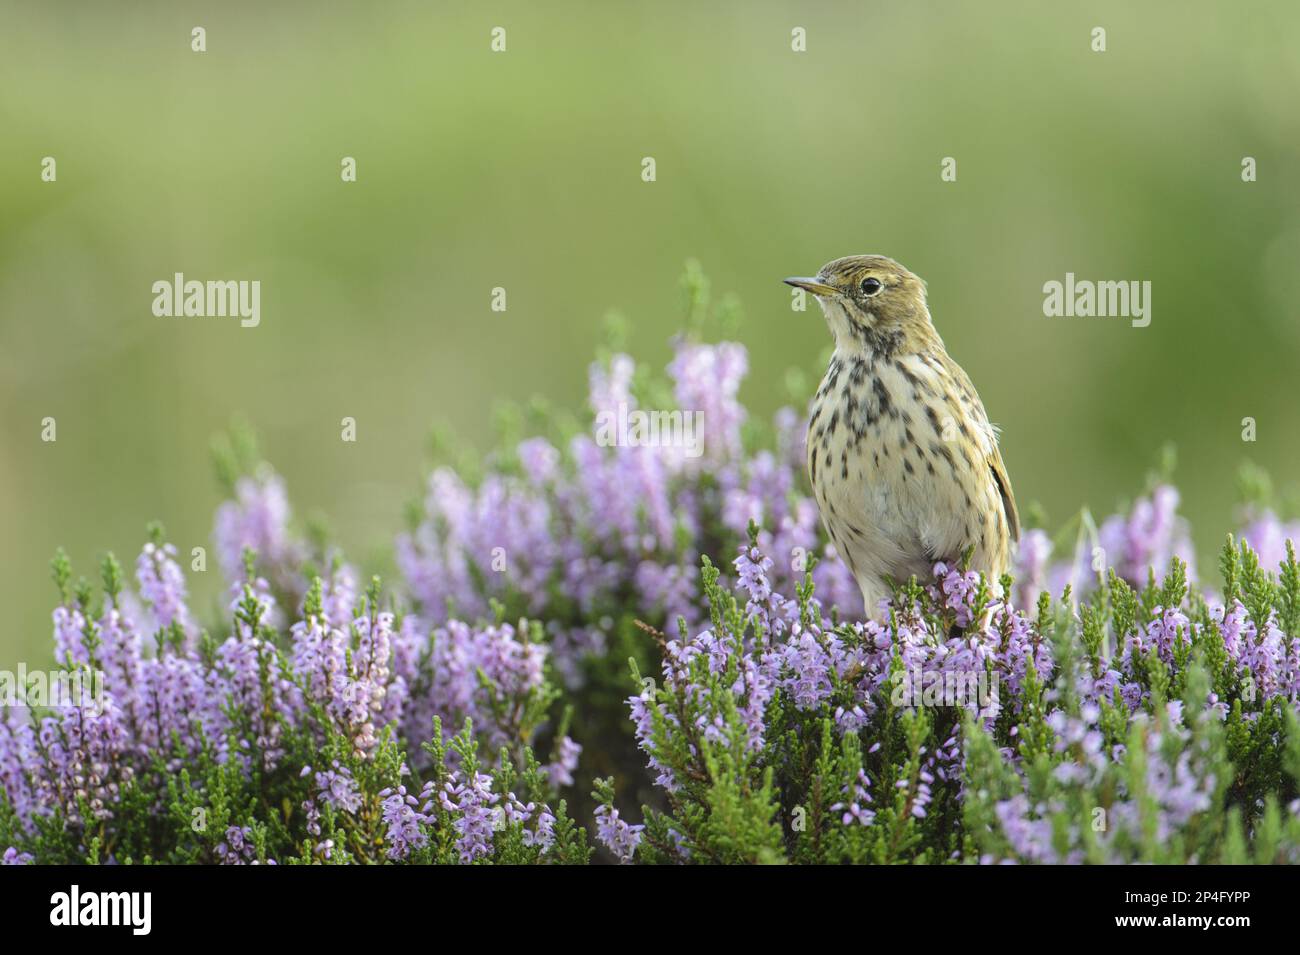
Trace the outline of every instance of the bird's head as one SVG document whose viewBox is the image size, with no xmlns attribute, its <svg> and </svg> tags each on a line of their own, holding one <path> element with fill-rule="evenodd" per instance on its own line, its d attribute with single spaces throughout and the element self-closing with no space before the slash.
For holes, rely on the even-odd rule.
<svg viewBox="0 0 1300 955">
<path fill-rule="evenodd" d="M 888 354 L 903 348 L 918 347 L 935 336 L 926 303 L 926 286 L 920 278 L 892 259 L 878 255 L 860 255 L 840 258 L 825 264 L 814 277 L 785 278 L 786 284 L 804 289 L 818 298 L 839 350 L 868 350 Z"/>
</svg>

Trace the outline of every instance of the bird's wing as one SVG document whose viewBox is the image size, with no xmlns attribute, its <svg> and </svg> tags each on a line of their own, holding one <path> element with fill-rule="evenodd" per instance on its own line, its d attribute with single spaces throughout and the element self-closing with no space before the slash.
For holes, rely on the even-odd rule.
<svg viewBox="0 0 1300 955">
<path fill-rule="evenodd" d="M 1020 524 L 1011 484 L 1001 454 L 995 442 L 992 446 L 992 452 L 988 459 L 988 463 L 1001 497 L 1005 517 L 1007 521 L 1010 536 L 1013 541 L 1018 541 L 1020 534 Z"/>
<path fill-rule="evenodd" d="M 990 452 L 987 456 L 987 462 L 1000 494 L 1011 541 L 1018 541 L 1020 534 L 1020 524 L 1011 484 L 998 445 L 998 429 L 988 421 L 984 406 L 969 377 L 961 367 L 947 355 L 946 351 L 941 351 L 941 357 L 950 374 L 963 386 L 965 391 L 972 399 L 988 428 Z"/>
</svg>

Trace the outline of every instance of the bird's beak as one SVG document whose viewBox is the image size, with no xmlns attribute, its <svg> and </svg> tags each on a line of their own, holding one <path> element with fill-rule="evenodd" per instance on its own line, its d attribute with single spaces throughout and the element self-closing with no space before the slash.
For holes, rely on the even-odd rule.
<svg viewBox="0 0 1300 955">
<path fill-rule="evenodd" d="M 837 294 L 837 290 L 833 287 L 825 284 L 814 277 L 792 277 L 782 280 L 787 284 L 794 287 L 802 288 L 818 296 L 831 296 Z"/>
</svg>

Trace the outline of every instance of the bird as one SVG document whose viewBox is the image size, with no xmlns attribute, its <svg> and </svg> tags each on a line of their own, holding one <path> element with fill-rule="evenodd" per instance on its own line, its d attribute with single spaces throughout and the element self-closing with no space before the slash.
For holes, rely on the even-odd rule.
<svg viewBox="0 0 1300 955">
<path fill-rule="evenodd" d="M 938 563 L 954 568 L 968 556 L 970 569 L 984 574 L 993 592 L 1000 593 L 1000 579 L 1007 571 L 1021 529 L 1013 491 L 998 444 L 999 437 L 969 376 L 949 355 L 931 319 L 924 280 L 884 255 L 856 255 L 834 259 L 813 276 L 783 279 L 817 298 L 835 342 L 830 364 L 811 404 L 807 438 L 807 467 L 814 496 L 831 543 L 859 585 L 868 615 L 876 613 L 898 584 L 931 578 Z"/>
</svg>

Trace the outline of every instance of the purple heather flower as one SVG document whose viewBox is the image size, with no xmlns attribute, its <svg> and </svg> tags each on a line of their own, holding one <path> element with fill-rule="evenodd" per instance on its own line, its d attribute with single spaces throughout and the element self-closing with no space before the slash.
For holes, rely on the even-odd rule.
<svg viewBox="0 0 1300 955">
<path fill-rule="evenodd" d="M 519 597 L 526 612 L 546 621 L 556 668 L 571 689 L 582 682 L 582 658 L 604 652 L 606 630 L 590 619 L 632 590 L 643 612 L 654 614 L 671 630 L 681 616 L 693 630 L 704 618 L 698 585 L 699 545 L 708 528 L 720 525 L 740 542 L 751 518 L 763 525 L 759 544 L 782 561 L 768 573 L 772 585 L 793 589 L 809 556 L 824 553 L 816 505 L 795 490 L 802 470 L 802 422 L 789 410 L 778 417 L 779 449 L 745 456 L 740 434 L 745 414 L 735 395 L 748 364 L 743 347 L 733 344 L 707 345 L 677 340 L 669 368 L 679 409 L 701 412 L 705 439 L 704 457 L 690 460 L 680 448 L 602 446 L 600 428 L 574 438 L 564 452 L 540 438 L 523 441 L 516 450 L 523 477 L 490 471 L 475 489 L 444 468 L 431 475 L 421 523 L 397 541 L 397 561 L 424 613 L 436 625 L 455 617 L 468 621 L 488 616 L 490 598 Z M 638 407 L 631 388 L 636 367 L 628 356 L 618 355 L 590 369 L 590 407 L 597 416 Z M 861 613 L 860 592 L 840 561 L 829 555 L 814 571 L 820 603 L 854 617 Z M 549 619 L 557 589 L 578 606 L 581 623 Z M 701 484 L 699 473 L 707 465 L 717 488 Z"/>
<path fill-rule="evenodd" d="M 621 404 L 634 409 L 635 401 L 631 394 L 631 385 L 635 369 L 635 363 L 628 355 L 619 353 L 611 357 L 607 365 L 597 362 L 591 366 L 589 374 L 589 403 L 592 411 L 598 414 L 604 412 L 617 413 Z"/>
<path fill-rule="evenodd" d="M 799 614 L 797 602 L 780 596 L 773 591 L 768 575 L 772 568 L 772 560 L 760 552 L 757 547 L 751 547 L 743 550 L 733 563 L 738 575 L 738 587 L 747 594 L 746 614 L 754 617 L 765 632 L 778 635 L 784 633 L 797 623 Z"/>
<path fill-rule="evenodd" d="M 1038 813 L 1043 807 L 1036 810 L 1025 794 L 1016 794 L 1009 799 L 996 803 L 995 810 L 1002 831 L 1017 856 L 1028 862 L 1055 863 L 1060 861 L 1053 844 L 1053 830 L 1050 818 L 1039 818 Z"/>
<path fill-rule="evenodd" d="M 247 713 L 251 734 L 241 736 L 239 758 L 247 762 L 256 753 L 260 758 L 260 769 L 269 770 L 278 765 L 282 756 L 283 718 L 291 721 L 301 705 L 297 688 L 281 670 L 275 648 L 259 638 L 231 636 L 218 648 L 215 668 L 218 679 L 218 700 Z"/>
<path fill-rule="evenodd" d="M 513 728 L 502 720 L 510 715 L 499 713 L 494 705 L 494 698 L 522 701 L 542 687 L 547 646 L 525 638 L 530 626 L 522 621 L 518 629 L 508 624 L 478 628 L 454 619 L 432 633 L 428 655 L 423 659 L 420 671 L 407 679 L 428 683 L 427 697 L 411 711 L 423 720 L 438 716 L 446 728 L 461 726 L 468 717 L 495 748 L 512 739 Z M 428 721 L 419 726 L 419 732 L 427 732 Z M 487 679 L 486 687 L 479 674 Z"/>
<path fill-rule="evenodd" d="M 454 825 L 459 835 L 457 843 L 461 861 L 468 864 L 493 852 L 494 832 L 499 822 L 505 819 L 505 809 L 498 804 L 502 797 L 490 791 L 491 777 L 481 773 L 474 773 L 468 781 L 463 781 L 459 773 L 453 773 L 439 797 L 441 807 L 457 815 Z"/>
<path fill-rule="evenodd" d="M 582 746 L 566 735 L 557 742 L 555 757 L 553 761 L 545 766 L 544 770 L 552 786 L 557 787 L 572 786 L 574 782 L 573 773 L 577 768 Z"/>
<path fill-rule="evenodd" d="M 596 808 L 597 838 L 615 857 L 622 864 L 631 863 L 642 837 L 644 825 L 631 825 L 620 818 L 619 811 L 614 807 L 603 805 Z"/>
<path fill-rule="evenodd" d="M 14 809 L 20 819 L 26 824 L 41 807 L 32 777 L 33 769 L 41 761 L 36 734 L 30 722 L 19 714 L 19 707 L 0 707 L 0 793 Z"/>
<path fill-rule="evenodd" d="M 539 846 L 543 853 L 548 852 L 554 842 L 554 827 L 556 819 L 547 806 L 543 805 L 538 813 L 534 830 L 525 829 L 523 833 L 523 841 L 526 846 Z"/>
<path fill-rule="evenodd" d="M 349 633 L 356 615 L 355 610 L 358 600 L 358 593 L 356 581 L 356 571 L 348 565 L 342 564 L 332 571 L 322 590 L 322 610 L 326 621 L 332 626 Z"/>
<path fill-rule="evenodd" d="M 1023 532 L 1017 547 L 1012 573 L 1015 583 L 1014 604 L 1025 612 L 1031 612 L 1035 609 L 1040 595 L 1048 585 L 1049 562 L 1052 552 L 1051 538 L 1042 529 L 1030 529 Z"/>
<path fill-rule="evenodd" d="M 548 441 L 542 438 L 533 438 L 521 442 L 517 449 L 519 460 L 529 481 L 535 485 L 542 485 L 554 481 L 559 475 L 561 452 Z"/>
<path fill-rule="evenodd" d="M 797 634 L 792 633 L 790 642 L 786 644 L 780 654 L 784 667 L 782 671 L 782 684 L 800 710 L 816 709 L 832 692 L 832 675 L 836 668 L 836 640 L 830 637 L 824 645 L 812 631 L 803 631 Z"/>
<path fill-rule="evenodd" d="M 676 792 L 679 787 L 670 769 L 659 762 L 651 740 L 653 721 L 652 710 L 658 710 L 658 706 L 648 692 L 627 698 L 639 748 L 648 755 L 647 767 L 655 773 L 655 784 L 669 792 Z M 671 722 L 676 722 L 675 717 L 670 714 L 662 714 Z"/>
<path fill-rule="evenodd" d="M 830 807 L 832 812 L 842 812 L 841 822 L 846 826 L 857 824 L 868 826 L 874 825 L 876 814 L 874 810 L 866 807 L 873 802 L 871 791 L 871 782 L 864 769 L 859 769 L 856 781 L 845 793 L 846 801 L 834 804 Z"/>
<path fill-rule="evenodd" d="M 959 627 L 966 627 L 971 623 L 977 592 L 980 582 L 980 575 L 972 570 L 963 573 L 955 568 L 948 568 L 944 563 L 937 563 L 934 569 L 935 576 L 941 579 L 941 589 L 946 598 L 944 606 L 956 610 L 956 622 Z"/>
<path fill-rule="evenodd" d="M 1064 785 L 1115 785 L 1112 826 L 1097 842 L 1110 852 L 1117 832 L 1137 838 L 1154 819 L 1162 842 L 1216 804 L 1210 757 L 1192 747 L 1193 731 L 1227 719 L 1237 694 L 1193 707 L 1175 700 L 1150 717 L 1149 666 L 1175 667 L 1188 641 L 1221 643 L 1228 673 L 1266 700 L 1300 701 L 1300 641 L 1275 613 L 1256 621 L 1242 603 L 1148 607 L 1129 632 L 1109 634 L 1097 654 L 1062 673 L 1033 617 L 1036 595 L 1073 578 L 1078 594 L 1094 586 L 1092 540 L 1083 532 L 1071 553 L 1056 555 L 1042 531 L 1026 531 L 1016 557 L 1017 590 L 975 614 L 977 576 L 940 565 L 919 606 L 898 606 L 865 622 L 857 584 L 823 537 L 816 504 L 801 491 L 805 417 L 786 408 L 777 415 L 774 450 L 747 451 L 740 437 L 746 414 L 736 395 L 748 361 L 740 345 L 676 342 L 670 370 L 677 407 L 703 415 L 705 455 L 691 460 L 678 449 L 606 446 L 588 432 L 560 448 L 539 437 L 521 442 L 509 464 L 469 483 L 448 469 L 433 472 L 417 527 L 397 542 L 397 558 L 417 609 L 397 620 L 358 599 L 356 570 L 330 554 L 320 613 L 303 619 L 304 544 L 292 536 L 283 482 L 269 471 L 243 478 L 216 518 L 217 557 L 233 585 L 229 607 L 241 609 L 249 592 L 260 616 L 256 629 L 243 620 L 201 649 L 173 546 L 149 544 L 136 562 L 137 595 L 127 590 L 94 612 L 68 599 L 52 615 L 58 662 L 103 671 L 103 707 L 59 708 L 32 721 L 0 711 L 0 791 L 17 820 L 4 863 L 32 861 L 19 847 L 56 813 L 75 839 L 95 824 L 113 827 L 122 793 L 156 789 L 156 771 L 177 775 L 204 754 L 236 774 L 299 772 L 285 760 L 323 734 L 313 721 L 322 710 L 356 752 L 320 771 L 304 769 L 303 819 L 316 857 L 328 859 L 336 847 L 322 836 L 322 809 L 360 815 L 365 801 L 349 766 L 377 752 L 385 726 L 394 725 L 412 761 L 437 716 L 448 734 L 468 720 L 489 748 L 525 743 L 551 664 L 570 688 L 581 685 L 587 657 L 603 655 L 631 612 L 668 630 L 661 685 L 628 699 L 635 735 L 657 785 L 686 799 L 694 774 L 678 779 L 673 769 L 705 745 L 729 748 L 744 764 L 769 767 L 769 734 L 796 740 L 826 724 L 873 767 L 881 757 L 880 721 L 898 669 L 950 684 L 974 676 L 992 680 L 993 698 L 952 700 L 998 733 L 1011 778 L 1022 778 L 1019 720 L 1031 672 L 1039 678 L 1055 768 L 1041 802 L 1019 792 L 994 806 L 995 827 L 1022 861 L 1078 861 L 1076 821 L 1059 830 L 1064 805 L 1049 794 Z M 428 841 L 428 827 L 448 813 L 462 862 L 490 859 L 498 827 L 518 826 L 525 845 L 550 848 L 556 819 L 547 805 L 523 802 L 453 756 L 448 773 L 415 797 L 400 786 L 379 794 L 389 858 L 406 859 Z M 1191 551 L 1174 488 L 1163 486 L 1100 526 L 1106 562 L 1135 585 Z M 965 736 L 957 719 L 898 788 L 916 820 L 963 782 Z M 591 406 L 597 412 L 635 407 L 632 360 L 621 355 L 591 370 Z M 1128 749 L 1104 743 L 1100 712 L 1117 698 L 1143 730 L 1142 774 L 1115 773 Z M 699 558 L 736 555 L 720 579 L 752 625 L 737 635 L 729 606 L 713 619 L 701 600 Z M 1243 532 L 1273 572 L 1297 528 L 1263 512 Z M 598 838 L 623 862 L 633 859 L 643 831 L 605 805 L 596 811 Z M 834 811 L 847 826 L 875 824 L 870 780 L 864 770 L 840 792 Z M 572 786 L 581 746 L 565 735 L 544 770 L 552 786 Z M 252 827 L 230 826 L 217 849 L 222 862 L 256 862 Z M 494 597 L 540 623 L 492 624 Z M 795 599 L 811 554 L 816 598 Z M 186 635 L 179 644 L 150 638 L 173 623 Z M 244 548 L 258 553 L 252 580 L 245 580 Z M 1125 791 L 1141 781 L 1143 798 Z"/>
<path fill-rule="evenodd" d="M 405 786 L 399 786 L 394 789 L 385 789 L 379 793 L 382 803 L 381 817 L 387 825 L 387 854 L 390 859 L 399 860 L 407 858 L 412 850 L 422 847 L 427 843 L 427 837 L 420 825 L 428 823 L 428 818 L 418 810 L 419 801 L 408 793 Z"/>
<path fill-rule="evenodd" d="M 81 611 L 74 607 L 59 606 L 54 610 L 53 615 L 56 659 L 61 663 L 86 664 L 90 663 L 90 652 L 86 645 L 85 631 L 86 621 Z"/>
<path fill-rule="evenodd" d="M 741 427 L 747 414 L 735 396 L 748 369 L 747 353 L 743 346 L 731 342 L 713 345 L 679 342 L 668 370 L 675 383 L 675 397 L 679 408 L 700 412 L 704 429 L 704 454 L 691 467 L 713 465 L 739 458 L 741 453 Z"/>
<path fill-rule="evenodd" d="M 1300 521 L 1283 522 L 1271 511 L 1266 510 L 1251 518 L 1241 532 L 1241 537 L 1258 556 L 1260 565 L 1264 570 L 1275 573 L 1286 558 L 1286 545 L 1289 540 L 1295 549 L 1300 539 Z"/>
<path fill-rule="evenodd" d="M 315 782 L 320 791 L 318 798 L 323 802 L 340 811 L 351 814 L 357 813 L 361 807 L 361 796 L 354 778 L 347 768 L 334 761 L 330 770 L 316 773 Z"/>
<path fill-rule="evenodd" d="M 287 493 L 282 478 L 267 469 L 254 476 L 243 476 L 236 482 L 234 499 L 224 502 L 217 510 L 213 534 L 219 564 L 226 579 L 233 582 L 242 581 L 244 576 L 244 551 L 249 548 L 257 554 L 257 567 L 268 574 L 282 589 L 296 591 L 303 587 L 299 566 L 304 554 L 304 546 L 289 532 L 290 510 Z"/>
<path fill-rule="evenodd" d="M 240 865 L 257 864 L 256 849 L 252 840 L 253 835 L 250 827 L 229 826 L 226 832 L 224 841 L 217 846 L 215 851 L 219 862 L 224 865 Z"/>
<path fill-rule="evenodd" d="M 187 590 L 184 575 L 175 560 L 176 550 L 172 544 L 155 545 L 151 542 L 145 545 L 136 562 L 136 574 L 140 595 L 152 611 L 153 629 L 168 628 L 174 621 L 188 634 L 193 628 L 187 605 Z"/>
<path fill-rule="evenodd" d="M 1149 498 L 1138 498 L 1128 516 L 1115 515 L 1104 521 L 1099 531 L 1100 545 L 1105 553 L 1108 566 L 1113 567 L 1120 576 L 1138 586 L 1146 585 L 1148 569 L 1153 569 L 1159 577 L 1168 572 L 1172 557 L 1177 557 L 1187 564 L 1189 578 L 1194 579 L 1194 554 L 1186 524 L 1176 513 L 1179 500 L 1178 490 L 1168 485 L 1158 486 Z"/>
</svg>

